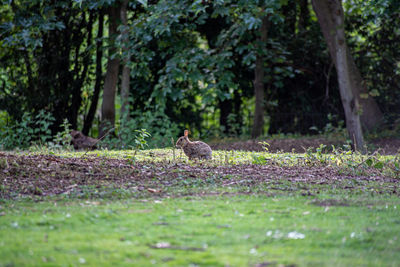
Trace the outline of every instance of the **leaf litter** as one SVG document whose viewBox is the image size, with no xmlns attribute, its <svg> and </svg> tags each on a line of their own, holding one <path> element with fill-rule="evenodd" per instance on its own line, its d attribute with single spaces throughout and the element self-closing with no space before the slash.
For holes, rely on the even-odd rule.
<svg viewBox="0 0 400 267">
<path fill-rule="evenodd" d="M 100 193 L 108 190 L 124 190 L 134 197 L 150 196 L 154 197 L 218 194 L 222 193 L 235 194 L 286 192 L 300 192 L 305 195 L 312 195 L 317 194 L 322 190 L 344 190 L 358 192 L 368 192 L 376 194 L 385 194 L 400 195 L 398 188 L 399 179 L 375 172 L 370 175 L 359 175 L 349 174 L 330 166 L 294 166 L 264 165 L 247 163 L 239 164 L 211 164 L 162 161 L 147 162 L 143 161 L 132 162 L 127 159 L 122 159 L 92 156 L 71 158 L 52 155 L 13 153 L 0 152 L 0 161 L 5 162 L 0 170 L 0 198 L 9 199 L 24 196 L 42 196 L 82 194 L 87 191 Z M 322 206 L 348 205 L 346 203 L 331 201 L 316 203 L 314 204 Z M 209 187 L 217 188 L 221 191 L 209 191 Z"/>
</svg>

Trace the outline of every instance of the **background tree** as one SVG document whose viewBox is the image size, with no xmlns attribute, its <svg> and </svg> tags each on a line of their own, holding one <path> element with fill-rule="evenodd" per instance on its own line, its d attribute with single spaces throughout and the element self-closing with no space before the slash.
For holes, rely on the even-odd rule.
<svg viewBox="0 0 400 267">
<path fill-rule="evenodd" d="M 335 0 L 313 1 L 313 6 L 316 13 L 331 54 L 332 60 L 335 64 L 337 72 L 340 92 L 346 119 L 346 125 L 351 139 L 355 148 L 363 150 L 364 144 L 359 113 L 360 114 L 362 112 L 357 95 L 359 91 L 356 87 L 355 77 L 353 74 L 355 66 L 346 43 L 344 20 L 344 15 L 340 0 Z"/>
<path fill-rule="evenodd" d="M 20 118 L 24 112 L 37 114 L 41 110 L 47 110 L 55 117 L 54 130 L 55 132 L 66 117 L 73 127 L 77 127 L 77 119 L 82 102 L 81 94 L 83 87 L 88 83 L 88 67 L 91 61 L 92 26 L 94 22 L 94 13 L 86 8 L 79 8 L 74 2 L 64 1 L 45 3 L 41 1 L 10 1 L 10 5 L 3 6 L 2 10 L 8 20 L 2 24 L 2 64 L 3 80 L 10 89 L 3 90 L 1 101 L 3 107 L 7 107 L 12 118 Z"/>
<path fill-rule="evenodd" d="M 255 128 L 263 131 L 262 137 L 267 134 L 286 133 L 313 134 L 341 126 L 345 117 L 339 90 L 338 75 L 334 70 L 337 56 L 332 57 L 329 42 L 325 43 L 310 2 L 306 0 L 243 1 L 191 1 L 185 0 L 131 1 L 29 1 L 22 0 L 3 3 L 0 7 L 0 127 L 6 127 L 21 120 L 24 113 L 34 116 L 44 112 L 55 119 L 52 129 L 54 135 L 65 118 L 77 129 L 95 137 L 100 129 L 99 116 L 103 109 L 103 124 L 115 125 L 120 139 L 123 129 L 147 128 L 160 145 L 165 145 L 165 140 L 178 136 L 180 129 L 189 127 L 195 138 L 233 136 L 250 137 L 256 118 L 264 119 L 264 126 Z M 350 79 L 358 89 L 353 94 L 360 104 L 361 122 L 370 122 L 374 126 L 383 120 L 389 129 L 395 130 L 399 118 L 398 59 L 397 25 L 399 21 L 399 5 L 396 1 L 386 0 L 362 1 L 344 1 L 345 30 L 349 48 L 354 60 L 349 59 Z M 263 93 L 263 102 L 256 101 L 254 86 L 256 68 L 263 71 Z M 269 14 L 268 37 L 259 50 L 262 19 Z M 112 122 L 124 112 L 129 113 L 130 122 L 121 127 L 121 121 Z M 114 21 L 110 15 L 110 8 L 120 8 L 127 20 L 116 14 Z M 264 103 L 263 117 L 255 116 L 256 103 Z M 120 92 L 114 85 L 121 81 Z M 364 123 L 365 130 L 371 128 Z"/>
<path fill-rule="evenodd" d="M 116 89 L 118 81 L 119 67 L 120 61 L 116 55 L 116 48 L 114 44 L 114 41 L 117 35 L 117 31 L 120 20 L 121 6 L 118 2 L 108 8 L 109 30 L 108 28 L 109 36 L 109 43 L 107 69 L 105 77 L 104 87 L 103 92 L 103 98 L 101 112 L 101 123 L 99 131 L 99 136 L 102 137 L 110 129 L 114 127 L 115 121 L 115 101 Z"/>
<path fill-rule="evenodd" d="M 84 118 L 82 132 L 84 135 L 88 135 L 93 123 L 95 116 L 98 104 L 101 88 L 103 84 L 103 73 L 102 69 L 103 49 L 103 44 L 104 12 L 101 8 L 98 13 L 98 25 L 96 41 L 96 49 L 95 72 L 95 80 L 93 93 L 91 95 L 90 99 L 89 108 Z"/>
<path fill-rule="evenodd" d="M 358 111 L 361 115 L 361 121 L 366 130 L 373 130 L 383 123 L 383 115 L 375 101 L 369 94 L 349 49 L 347 45 L 346 39 L 344 39 L 343 49 L 344 49 L 347 57 L 346 62 L 348 65 L 349 71 L 348 71 L 350 87 L 354 96 L 359 104 Z M 328 45 L 332 60 L 336 67 L 336 69 L 340 68 L 338 65 L 336 51 L 341 50 L 341 48 L 337 47 L 337 42 L 335 41 L 336 35 L 332 33 L 333 29 L 335 33 L 341 34 L 341 29 L 344 35 L 344 28 L 335 30 L 335 27 L 344 27 L 344 16 L 340 1 L 322 1 L 321 3 L 317 3 L 317 1 L 311 1 L 316 12 L 326 41 Z M 339 19 L 339 17 L 325 17 L 326 13 L 322 14 L 321 12 L 325 12 L 326 8 L 329 8 L 329 12 L 340 12 L 340 20 L 343 20 L 343 25 L 339 25 L 335 24 L 335 19 Z M 322 7 L 323 4 L 326 7 Z"/>
<path fill-rule="evenodd" d="M 120 13 L 121 21 L 122 27 L 123 25 L 122 32 L 123 39 L 122 41 L 123 45 L 122 50 L 123 48 L 123 64 L 122 68 L 121 87 L 121 117 L 128 119 L 129 113 L 129 98 L 130 76 L 130 69 L 128 63 L 129 53 L 126 53 L 127 49 L 125 45 L 128 41 L 128 29 L 127 25 L 128 25 L 127 11 L 129 0 L 124 0 L 122 3 Z"/>
<path fill-rule="evenodd" d="M 349 46 L 353 54 L 356 63 L 364 79 L 363 86 L 368 88 L 368 92 L 360 95 L 361 99 L 368 97 L 373 97 L 377 101 L 379 108 L 383 111 L 384 117 L 383 121 L 388 128 L 397 127 L 395 121 L 399 118 L 400 110 L 400 72 L 397 58 L 400 58 L 400 43 L 396 41 L 397 31 L 397 27 L 400 23 L 400 2 L 391 0 L 376 0 L 369 2 L 357 0 L 351 3 L 343 3 L 346 10 L 350 10 L 346 14 L 346 31 L 349 37 Z"/>
<path fill-rule="evenodd" d="M 261 135 L 263 130 L 264 124 L 264 117 L 265 107 L 264 109 L 265 96 L 264 89 L 265 91 L 264 76 L 264 65 L 265 63 L 263 47 L 266 45 L 267 37 L 267 33 L 269 25 L 269 20 L 268 16 L 262 17 L 262 23 L 259 32 L 260 36 L 258 40 L 255 66 L 254 79 L 254 87 L 255 103 L 254 120 L 252 132 L 252 138 L 256 138 Z"/>
</svg>

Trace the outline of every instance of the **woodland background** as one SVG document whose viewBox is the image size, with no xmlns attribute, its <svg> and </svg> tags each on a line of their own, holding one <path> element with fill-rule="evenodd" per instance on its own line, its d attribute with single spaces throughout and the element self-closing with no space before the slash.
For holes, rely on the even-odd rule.
<svg viewBox="0 0 400 267">
<path fill-rule="evenodd" d="M 341 99 L 340 64 L 334 54 L 334 44 L 329 42 L 329 32 L 334 36 L 345 33 L 341 38 L 348 47 L 347 77 L 358 84 L 360 89 L 352 92 L 356 101 L 353 116 L 361 121 L 363 134 L 373 132 L 377 136 L 390 132 L 396 136 L 400 131 L 400 27 L 400 2 L 392 0 L 316 1 L 298 0 L 240 1 L 205 1 L 167 0 L 154 1 L 80 0 L 69 1 L 7 0 L 0 4 L 0 149 L 28 148 L 33 142 L 59 141 L 56 135 L 68 129 L 77 129 L 90 136 L 99 137 L 113 129 L 108 142 L 112 147 L 127 148 L 138 138 L 131 138 L 135 130 L 145 129 L 153 136 L 148 144 L 152 147 L 171 146 L 171 137 L 176 139 L 186 128 L 190 129 L 192 137 L 201 139 L 233 137 L 250 138 L 261 138 L 268 135 L 294 133 L 308 135 L 347 129 L 351 137 L 356 130 L 352 130 L 345 111 L 346 101 Z M 344 18 L 342 28 L 329 25 L 329 18 Z M 351 100 L 348 107 L 354 107 Z"/>
</svg>

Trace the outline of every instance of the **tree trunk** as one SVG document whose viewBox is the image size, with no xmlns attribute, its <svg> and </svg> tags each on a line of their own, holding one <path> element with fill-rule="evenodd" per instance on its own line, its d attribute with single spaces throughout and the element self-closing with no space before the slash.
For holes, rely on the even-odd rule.
<svg viewBox="0 0 400 267">
<path fill-rule="evenodd" d="M 109 7 L 109 37 L 111 42 L 110 47 L 108 51 L 108 58 L 107 69 L 104 86 L 103 93 L 103 99 L 101 112 L 102 114 L 101 123 L 99 131 L 99 136 L 100 138 L 106 134 L 108 130 L 114 127 L 115 121 L 115 97 L 117 84 L 118 80 L 119 64 L 119 59 L 114 54 L 116 51 L 113 41 L 116 38 L 118 22 L 120 14 L 120 7 L 116 6 Z"/>
<path fill-rule="evenodd" d="M 350 137 L 353 143 L 353 149 L 364 151 L 364 144 L 359 112 L 360 112 L 359 99 L 356 95 L 357 91 L 352 73 L 353 69 L 352 68 L 351 57 L 346 43 L 344 27 L 344 15 L 340 0 L 313 0 L 312 3 L 325 38 L 329 48 L 332 59 L 335 63 L 338 77 L 339 88 L 343 107 L 345 112 L 346 122 L 346 126 Z"/>
<path fill-rule="evenodd" d="M 377 128 L 383 123 L 383 115 L 376 102 L 368 93 L 368 90 L 364 83 L 358 68 L 357 67 L 352 56 L 345 39 L 343 39 L 344 43 L 342 44 L 346 54 L 349 69 L 350 87 L 355 97 L 360 105 L 360 109 L 359 111 L 361 115 L 360 120 L 365 130 L 369 131 Z M 333 61 L 337 70 L 337 62 L 336 51 L 338 50 L 335 40 L 334 42 L 336 30 L 345 30 L 343 29 L 339 29 L 335 22 L 335 15 L 340 16 L 343 21 L 344 19 L 343 9 L 339 0 L 328 0 L 320 1 L 312 0 L 313 7 L 316 13 L 324 36 L 327 42 L 332 61 Z M 344 25 L 339 26 L 344 28 Z M 331 13 L 333 12 L 339 12 L 337 13 Z"/>
<path fill-rule="evenodd" d="M 127 120 L 129 116 L 129 95 L 130 73 L 130 68 L 128 67 L 129 57 L 126 55 L 123 61 L 122 79 L 121 84 L 121 115 L 122 121 Z M 124 0 L 121 7 L 121 21 L 125 28 L 126 26 L 127 28 L 127 7 L 129 0 Z M 127 51 L 126 42 L 128 42 L 128 32 L 126 27 L 122 33 L 124 46 L 123 44 L 123 49 L 126 54 L 130 54 Z"/>
<path fill-rule="evenodd" d="M 367 88 L 364 82 L 352 56 L 348 47 L 347 48 L 347 55 L 349 58 L 350 77 L 351 79 L 353 91 L 360 105 L 360 118 L 363 128 L 367 131 L 375 130 L 381 126 L 382 126 L 384 119 L 383 114 L 379 108 L 374 98 L 370 96 Z"/>
<path fill-rule="evenodd" d="M 98 102 L 102 84 L 102 62 L 103 54 L 102 45 L 104 21 L 104 15 L 102 10 L 99 14 L 98 27 L 98 31 L 96 41 L 96 75 L 93 95 L 91 97 L 91 103 L 87 114 L 85 118 L 82 132 L 84 135 L 88 135 L 94 119 L 97 108 Z"/>
<path fill-rule="evenodd" d="M 258 52 L 256 57 L 255 76 L 254 84 L 255 100 L 255 105 L 254 120 L 253 127 L 251 135 L 253 139 L 259 137 L 263 133 L 264 119 L 264 102 L 265 98 L 264 85 L 264 61 L 263 48 L 265 46 L 267 39 L 267 33 L 269 21 L 268 17 L 264 17 L 262 20 L 262 24 L 259 30 L 260 38 L 259 36 L 257 47 Z"/>
</svg>

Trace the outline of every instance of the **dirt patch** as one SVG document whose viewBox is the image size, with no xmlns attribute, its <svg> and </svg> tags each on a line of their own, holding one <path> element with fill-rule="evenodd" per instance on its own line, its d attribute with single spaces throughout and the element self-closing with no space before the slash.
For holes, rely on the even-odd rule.
<svg viewBox="0 0 400 267">
<path fill-rule="evenodd" d="M 264 165 L 248 164 L 219 166 L 215 164 L 207 164 L 203 163 L 189 164 L 182 162 L 137 162 L 133 163 L 124 159 L 115 159 L 100 157 L 72 158 L 66 158 L 50 155 L 37 155 L 4 153 L 0 153 L 0 198 L 13 198 L 23 196 L 43 196 L 76 193 L 84 193 L 86 189 L 95 192 L 102 192 L 110 189 L 127 190 L 131 196 L 139 196 L 146 194 L 161 196 L 173 196 L 177 194 L 188 195 L 195 189 L 197 193 L 204 188 L 205 192 L 211 187 L 229 191 L 234 188 L 236 192 L 245 192 L 268 193 L 276 191 L 297 192 L 307 195 L 317 194 L 320 190 L 348 190 L 348 191 L 398 194 L 398 179 L 383 176 L 377 172 L 370 176 L 355 176 L 347 174 L 331 167 L 315 166 L 306 166 L 284 167 L 273 165 Z"/>
<path fill-rule="evenodd" d="M 323 144 L 329 147 L 332 145 L 338 146 L 343 144 L 341 142 L 328 140 L 323 138 L 303 138 L 299 139 L 278 139 L 256 140 L 239 141 L 235 142 L 213 143 L 210 144 L 211 148 L 217 150 L 235 150 L 250 151 L 254 151 L 258 152 L 265 151 L 265 148 L 259 142 L 264 142 L 268 143 L 267 147 L 269 152 L 289 152 L 304 153 L 307 148 L 318 148 L 322 144 Z"/>
<path fill-rule="evenodd" d="M 400 152 L 400 139 L 392 138 L 387 138 L 383 139 L 378 139 L 371 141 L 371 150 L 374 151 L 378 150 L 380 153 L 385 154 L 392 154 L 390 155 L 399 154 Z"/>
<path fill-rule="evenodd" d="M 325 145 L 327 149 L 331 149 L 333 144 L 337 148 L 343 146 L 346 142 L 319 137 L 317 138 L 310 137 L 308 138 L 298 138 L 277 139 L 255 140 L 225 142 L 219 143 L 212 142 L 210 145 L 213 150 L 231 150 L 254 151 L 260 152 L 265 150 L 259 142 L 265 142 L 269 144 L 267 147 L 270 152 L 287 152 L 304 153 L 310 147 L 314 152 L 321 144 Z M 368 143 L 369 149 L 372 153 L 378 150 L 382 154 L 388 154 L 392 155 L 400 152 L 400 139 L 392 138 L 387 138 L 385 139 L 379 139 L 373 140 Z"/>
</svg>

